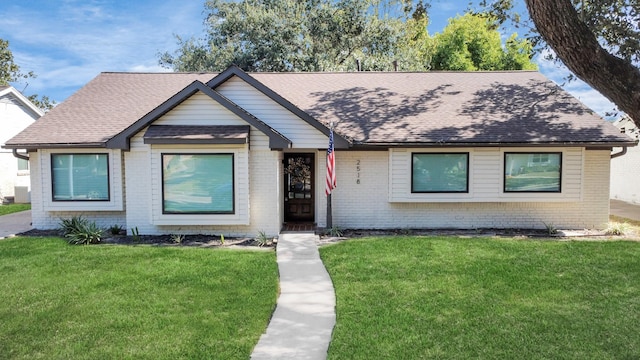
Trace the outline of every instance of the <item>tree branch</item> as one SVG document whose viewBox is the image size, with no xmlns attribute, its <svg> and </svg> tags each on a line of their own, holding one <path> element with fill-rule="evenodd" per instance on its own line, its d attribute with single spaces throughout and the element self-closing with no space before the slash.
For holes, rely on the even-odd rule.
<svg viewBox="0 0 640 360">
<path fill-rule="evenodd" d="M 623 111 L 633 119 L 640 128 L 640 70 L 632 64 L 630 60 L 624 60 L 611 54 L 600 45 L 595 35 L 581 19 L 570 0 L 525 0 L 531 18 L 534 22 L 539 33 L 562 61 L 573 73 L 614 103 Z"/>
</svg>

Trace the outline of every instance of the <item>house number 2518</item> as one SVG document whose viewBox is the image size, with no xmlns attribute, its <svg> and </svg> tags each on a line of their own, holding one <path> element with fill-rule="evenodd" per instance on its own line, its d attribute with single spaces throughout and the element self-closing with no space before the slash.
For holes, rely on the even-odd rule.
<svg viewBox="0 0 640 360">
<path fill-rule="evenodd" d="M 360 178 L 361 164 L 361 160 L 357 159 L 359 160 L 356 160 L 356 184 L 360 184 Z"/>
</svg>

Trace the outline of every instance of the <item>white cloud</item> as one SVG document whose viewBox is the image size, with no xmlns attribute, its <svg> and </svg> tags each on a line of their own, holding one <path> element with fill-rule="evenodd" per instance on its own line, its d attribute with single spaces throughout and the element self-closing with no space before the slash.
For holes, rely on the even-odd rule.
<svg viewBox="0 0 640 360">
<path fill-rule="evenodd" d="M 8 39 L 16 62 L 24 72 L 33 71 L 39 77 L 29 80 L 29 89 L 40 94 L 48 95 L 57 101 L 61 101 L 102 71 L 168 71 L 158 66 L 158 53 L 175 49 L 176 41 L 173 35 L 178 34 L 185 38 L 202 35 L 203 26 L 203 2 L 172 0 L 159 3 L 151 0 L 130 2 L 113 2 L 90 0 L 66 0 L 59 2 L 47 2 L 37 7 L 26 2 L 14 4 L 0 3 L 0 13 L 11 13 L 10 17 L 0 17 L 0 38 Z"/>
</svg>

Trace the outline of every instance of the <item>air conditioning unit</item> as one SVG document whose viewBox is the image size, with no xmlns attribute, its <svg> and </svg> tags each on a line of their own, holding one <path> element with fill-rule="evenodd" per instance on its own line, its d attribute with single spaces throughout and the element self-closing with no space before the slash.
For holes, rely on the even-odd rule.
<svg viewBox="0 0 640 360">
<path fill-rule="evenodd" d="M 14 189 L 14 203 L 30 203 L 30 191 L 28 186 L 15 186 Z"/>
</svg>

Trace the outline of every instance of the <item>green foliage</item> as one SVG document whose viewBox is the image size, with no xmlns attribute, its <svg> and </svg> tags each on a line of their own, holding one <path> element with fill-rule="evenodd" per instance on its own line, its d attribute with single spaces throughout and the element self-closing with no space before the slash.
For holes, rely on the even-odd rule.
<svg viewBox="0 0 640 360">
<path fill-rule="evenodd" d="M 100 242 L 102 236 L 104 232 L 104 229 L 100 228 L 96 223 L 80 216 L 75 216 L 69 219 L 61 219 L 59 227 L 68 241 L 68 243 L 76 245 L 82 244 L 86 245 Z"/>
<path fill-rule="evenodd" d="M 208 28 L 205 40 L 185 39 L 178 38 L 179 49 L 173 54 L 166 52 L 160 55 L 160 64 L 177 71 L 221 71 L 233 63 L 248 71 L 356 71 L 359 61 L 361 70 L 391 71 L 395 68 L 405 71 L 446 70 L 483 70 L 536 69 L 531 61 L 531 44 L 512 35 L 503 48 L 498 30 L 498 22 L 486 14 L 467 15 L 454 19 L 442 34 L 430 37 L 427 31 L 429 5 L 422 1 L 374 0 L 365 1 L 355 0 L 332 1 L 328 0 L 247 0 L 241 1 L 211 0 L 206 3 Z"/>
<path fill-rule="evenodd" d="M 118 235 L 123 231 L 123 227 L 120 225 L 114 224 L 108 228 L 109 233 L 112 235 Z"/>
<path fill-rule="evenodd" d="M 265 232 L 261 230 L 262 231 L 259 231 L 258 235 L 255 239 L 255 241 L 260 247 L 268 245 L 271 241 L 271 239 L 267 236 Z"/>
<path fill-rule="evenodd" d="M 15 82 L 36 78 L 36 76 L 33 72 L 23 73 L 20 70 L 20 66 L 15 63 L 14 60 L 13 54 L 9 48 L 9 42 L 6 40 L 0 39 L 0 86 L 5 86 Z M 57 104 L 46 96 L 42 96 L 40 99 L 36 94 L 27 97 L 35 105 L 45 111 L 52 109 Z"/>
<path fill-rule="evenodd" d="M 608 226 L 605 230 L 605 234 L 608 235 L 613 235 L 617 236 L 624 235 L 630 232 L 631 227 L 628 223 L 624 222 L 609 222 Z"/>
<path fill-rule="evenodd" d="M 170 237 L 172 242 L 177 243 L 175 244 L 180 244 L 184 241 L 185 235 L 181 234 L 172 234 Z"/>
<path fill-rule="evenodd" d="M 499 33 L 497 29 L 498 23 L 486 14 L 472 14 L 468 13 L 449 20 L 449 24 L 445 27 L 442 33 L 438 33 L 433 38 L 435 48 L 433 53 L 432 70 L 453 70 L 466 71 L 489 70 L 512 70 L 537 69 L 536 65 L 531 61 L 532 53 L 532 48 L 527 40 L 518 40 L 515 33 L 507 41 L 506 45 L 503 49 Z"/>
<path fill-rule="evenodd" d="M 335 225 L 328 229 L 327 230 L 327 234 L 332 237 L 342 237 L 343 235 L 343 231 L 341 227 Z"/>
<path fill-rule="evenodd" d="M 14 61 L 13 54 L 9 48 L 9 42 L 6 40 L 0 39 L 0 86 L 5 86 L 17 81 L 30 78 L 35 78 L 35 75 L 31 72 L 24 74 L 20 72 L 20 68 Z"/>
<path fill-rule="evenodd" d="M 132 228 L 131 229 L 132 238 L 134 242 L 138 242 L 141 240 L 138 228 L 137 226 Z"/>
<path fill-rule="evenodd" d="M 549 224 L 543 222 L 543 225 L 544 223 L 548 235 L 554 235 L 558 233 L 558 229 L 557 228 L 553 223 L 549 223 Z"/>
</svg>

